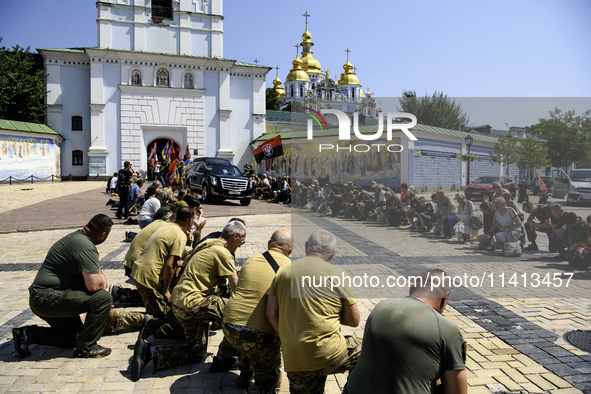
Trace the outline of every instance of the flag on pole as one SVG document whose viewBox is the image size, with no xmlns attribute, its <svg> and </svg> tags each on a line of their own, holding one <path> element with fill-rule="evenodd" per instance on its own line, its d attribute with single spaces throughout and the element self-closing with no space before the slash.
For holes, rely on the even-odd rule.
<svg viewBox="0 0 591 394">
<path fill-rule="evenodd" d="M 174 181 L 175 177 L 176 167 L 177 163 L 177 159 L 176 159 L 168 166 L 169 171 L 167 175 L 167 184 L 169 185 Z"/>
<path fill-rule="evenodd" d="M 191 160 L 191 155 L 189 150 L 189 146 L 187 144 L 186 151 L 184 158 L 184 165 L 187 166 L 190 164 Z"/>
<path fill-rule="evenodd" d="M 277 136 L 267 140 L 258 147 L 253 152 L 256 162 L 259 163 L 264 159 L 268 159 L 284 155 L 282 145 L 281 138 L 278 134 Z"/>
<path fill-rule="evenodd" d="M 163 159 L 167 159 L 168 155 L 169 146 L 169 142 L 167 140 L 167 142 L 164 148 L 163 147 L 162 155 Z"/>
<path fill-rule="evenodd" d="M 536 172 L 535 186 L 538 187 L 540 192 L 546 192 L 547 190 L 547 188 L 545 184 L 540 176 L 538 172 Z"/>
<path fill-rule="evenodd" d="M 150 154 L 149 158 L 147 159 L 151 162 L 152 166 L 154 165 L 156 158 L 157 153 L 156 150 L 157 143 L 155 142 Z"/>
</svg>

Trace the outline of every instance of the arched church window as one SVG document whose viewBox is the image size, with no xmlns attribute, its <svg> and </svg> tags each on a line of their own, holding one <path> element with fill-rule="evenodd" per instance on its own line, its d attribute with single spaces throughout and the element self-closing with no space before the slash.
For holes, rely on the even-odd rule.
<svg viewBox="0 0 591 394">
<path fill-rule="evenodd" d="M 156 20 L 169 19 L 173 19 L 173 13 L 172 0 L 152 0 L 152 18 Z"/>
<path fill-rule="evenodd" d="M 138 70 L 133 70 L 132 74 L 131 83 L 132 85 L 141 86 L 141 72 Z"/>
<path fill-rule="evenodd" d="M 352 88 L 351 91 L 351 98 L 354 99 L 355 99 L 355 88 Z"/>
<path fill-rule="evenodd" d="M 169 85 L 169 71 L 164 67 L 160 67 L 157 72 L 156 85 L 160 87 L 168 87 Z"/>
<path fill-rule="evenodd" d="M 290 97 L 294 97 L 294 87 L 292 84 L 290 87 Z"/>
<path fill-rule="evenodd" d="M 303 98 L 304 94 L 303 86 L 300 86 L 299 94 L 301 98 L 302 96 Z"/>
<path fill-rule="evenodd" d="M 194 89 L 194 78 L 192 73 L 188 72 L 184 74 L 183 83 L 183 87 L 187 89 Z"/>
</svg>

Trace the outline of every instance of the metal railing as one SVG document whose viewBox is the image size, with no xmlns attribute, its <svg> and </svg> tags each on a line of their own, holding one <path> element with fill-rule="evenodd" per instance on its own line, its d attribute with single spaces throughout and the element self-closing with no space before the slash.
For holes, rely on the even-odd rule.
<svg viewBox="0 0 591 394">
<path fill-rule="evenodd" d="M 7 178 L 0 180 L 0 184 L 10 184 L 8 185 L 16 184 L 29 183 L 33 184 L 35 181 L 40 182 L 68 181 L 72 181 L 77 180 L 77 181 L 84 180 L 90 181 L 91 180 L 98 180 L 99 174 L 93 176 L 89 175 L 83 176 L 75 176 L 71 174 L 66 176 L 62 176 L 60 177 L 52 174 L 51 176 L 45 177 L 43 178 L 32 175 L 28 176 L 24 178 L 19 178 L 11 176 Z"/>
<path fill-rule="evenodd" d="M 33 175 L 20 179 L 16 177 L 10 176 L 9 177 L 2 180 L 0 180 L 0 184 L 8 183 L 9 185 L 21 183 L 34 183 L 34 180 L 41 181 L 49 181 L 54 182 L 54 180 L 59 179 L 59 178 L 52 174 L 51 176 L 43 178 L 40 178 Z"/>
</svg>

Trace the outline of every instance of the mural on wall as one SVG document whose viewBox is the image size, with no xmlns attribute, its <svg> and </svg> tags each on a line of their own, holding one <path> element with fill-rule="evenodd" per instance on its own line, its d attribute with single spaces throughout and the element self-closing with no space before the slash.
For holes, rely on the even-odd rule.
<svg viewBox="0 0 591 394">
<path fill-rule="evenodd" d="M 0 135 L 1 140 L 0 151 L 0 180 L 7 179 L 10 175 L 14 178 L 21 179 L 29 177 L 32 175 L 37 178 L 47 178 L 53 175 L 60 177 L 60 148 L 52 138 L 37 138 L 7 135 Z"/>
<path fill-rule="evenodd" d="M 348 141 L 333 143 L 334 149 L 319 151 L 319 143 L 291 143 L 283 146 L 284 156 L 262 161 L 258 168 L 258 173 L 281 176 L 289 175 L 302 180 L 308 178 L 316 179 L 328 177 L 329 181 L 335 183 L 340 182 L 345 183 L 350 181 L 362 185 L 369 185 L 373 181 L 389 186 L 400 186 L 400 152 L 388 152 L 383 146 L 378 152 L 375 147 L 365 152 L 365 147 L 360 146 L 357 152 L 348 150 L 349 145 L 355 145 Z M 400 144 L 398 138 L 391 141 L 382 140 L 372 141 L 373 144 Z M 338 152 L 335 145 L 339 146 Z"/>
</svg>

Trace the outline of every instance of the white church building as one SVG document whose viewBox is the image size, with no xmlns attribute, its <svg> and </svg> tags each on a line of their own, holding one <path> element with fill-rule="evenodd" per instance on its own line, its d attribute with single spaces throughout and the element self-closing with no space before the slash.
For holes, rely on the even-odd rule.
<svg viewBox="0 0 591 394">
<path fill-rule="evenodd" d="M 61 173 L 66 176 L 109 175 L 119 170 L 124 161 L 130 161 L 135 169 L 147 171 L 149 152 L 156 141 L 159 152 L 171 138 L 184 155 L 187 145 L 192 156 L 214 156 L 227 158 L 240 167 L 245 163 L 252 161 L 252 150 L 249 143 L 265 132 L 265 78 L 270 68 L 223 58 L 223 0 L 101 0 L 97 2 L 98 47 L 59 49 L 37 49 L 44 59 L 47 72 L 47 124 L 64 137 L 61 147 Z"/>
</svg>

